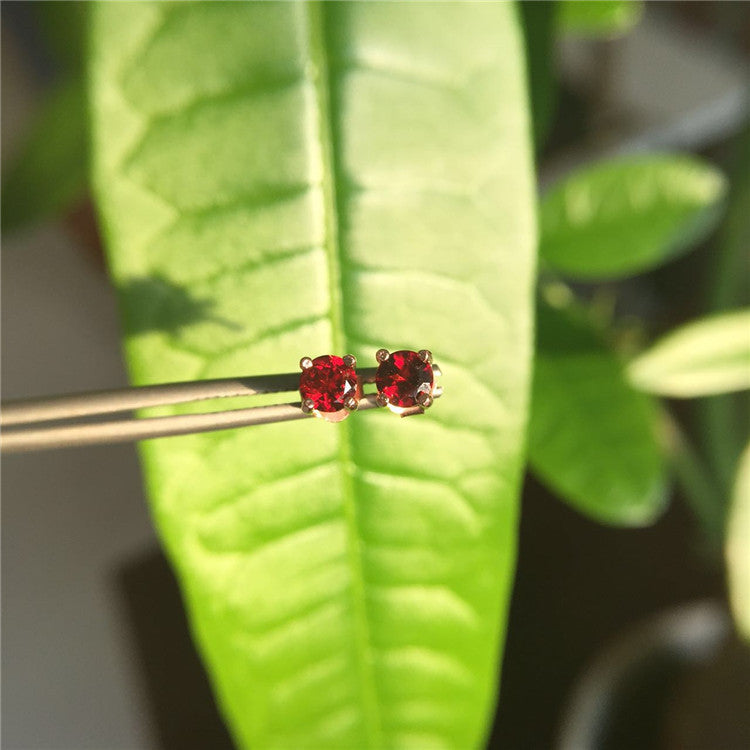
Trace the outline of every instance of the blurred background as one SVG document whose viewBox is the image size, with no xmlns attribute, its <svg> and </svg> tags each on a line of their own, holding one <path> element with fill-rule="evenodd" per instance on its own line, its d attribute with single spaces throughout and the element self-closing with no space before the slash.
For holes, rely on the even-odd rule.
<svg viewBox="0 0 750 750">
<path fill-rule="evenodd" d="M 2 741 L 5 748 L 152 748 L 175 749 L 231 747 L 190 641 L 176 586 L 158 547 L 146 508 L 134 447 L 114 446 L 4 457 L 2 464 Z M 679 494 L 656 526 L 640 530 L 608 529 L 581 517 L 529 478 L 524 490 L 519 559 L 497 715 L 490 748 L 582 747 L 575 738 L 596 734 L 600 747 L 750 748 L 746 726 L 721 718 L 745 704 L 710 700 L 713 685 L 735 682 L 750 695 L 746 672 L 734 675 L 739 656 L 730 641 L 722 563 L 706 549 L 689 509 Z M 750 5 L 743 2 L 648 3 L 632 31 L 612 39 L 570 35 L 557 41 L 551 65 L 555 91 L 537 161 L 541 189 L 573 168 L 606 155 L 656 149 L 689 151 L 709 159 L 731 176 L 747 177 L 748 134 L 750 46 Z M 27 223 L 12 194 L 3 195 L 2 274 L 2 399 L 125 386 L 115 299 L 106 274 L 84 181 L 84 149 L 42 222 Z M 40 17 L 36 3 L 2 2 L 2 159 L 4 172 L 20 151 L 48 91 L 76 74 L 81 58 L 80 40 L 60 47 L 60 28 Z M 645 317 L 656 334 L 705 312 L 701 288 L 717 264 L 715 236 L 696 252 L 661 269 L 618 284 L 616 315 Z M 624 675 L 607 722 L 586 722 L 592 699 Z M 52 111 L 47 124 L 51 159 L 56 141 L 76 142 L 77 134 Z M 640 657 L 651 650 L 671 655 L 638 667 Z M 677 413 L 689 433 L 693 414 L 684 408 Z M 543 3 L 524 3 L 523 15 L 535 14 Z M 6 206 L 14 208 L 16 220 L 7 220 Z"/>
</svg>

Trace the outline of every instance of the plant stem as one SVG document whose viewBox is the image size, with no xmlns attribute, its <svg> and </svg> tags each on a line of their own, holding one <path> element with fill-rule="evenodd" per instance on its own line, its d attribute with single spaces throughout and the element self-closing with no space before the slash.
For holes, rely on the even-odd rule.
<svg viewBox="0 0 750 750">
<path fill-rule="evenodd" d="M 666 407 L 661 412 L 661 440 L 676 480 L 703 531 L 710 552 L 720 554 L 724 535 L 724 502 L 711 472 L 691 443 L 677 421 Z"/>
</svg>

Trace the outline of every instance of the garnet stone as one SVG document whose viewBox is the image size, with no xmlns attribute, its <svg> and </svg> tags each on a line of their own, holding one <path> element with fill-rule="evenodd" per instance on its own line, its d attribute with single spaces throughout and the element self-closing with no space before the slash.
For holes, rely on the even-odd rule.
<svg viewBox="0 0 750 750">
<path fill-rule="evenodd" d="M 356 395 L 357 385 L 357 375 L 354 367 L 347 366 L 341 357 L 330 355 L 323 355 L 312 360 L 312 365 L 303 370 L 300 377 L 300 392 L 302 401 L 309 399 L 313 404 L 313 408 L 318 411 L 327 413 L 340 411 L 349 397 Z"/>
<path fill-rule="evenodd" d="M 378 391 L 386 397 L 389 404 L 398 407 L 411 407 L 418 404 L 417 397 L 418 393 L 426 391 L 431 393 L 434 380 L 432 367 L 430 363 L 423 360 L 417 352 L 408 350 L 402 350 L 391 353 L 379 366 L 376 375 L 376 384 Z"/>
</svg>

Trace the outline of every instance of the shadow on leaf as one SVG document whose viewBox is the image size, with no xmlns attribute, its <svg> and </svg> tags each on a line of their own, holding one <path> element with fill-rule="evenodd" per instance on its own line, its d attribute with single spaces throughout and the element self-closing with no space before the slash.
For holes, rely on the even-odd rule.
<svg viewBox="0 0 750 750">
<path fill-rule="evenodd" d="M 241 326 L 232 321 L 213 314 L 214 302 L 209 299 L 202 299 L 194 296 L 186 289 L 177 285 L 161 276 L 155 275 L 132 279 L 118 287 L 123 315 L 129 334 L 135 335 L 147 332 L 156 331 L 177 335 L 184 327 L 200 322 L 213 322 L 232 330 L 241 330 Z"/>
</svg>

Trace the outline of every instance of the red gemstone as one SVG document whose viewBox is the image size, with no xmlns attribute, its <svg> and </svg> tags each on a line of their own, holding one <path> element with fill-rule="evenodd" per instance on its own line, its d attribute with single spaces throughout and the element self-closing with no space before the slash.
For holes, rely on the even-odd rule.
<svg viewBox="0 0 750 750">
<path fill-rule="evenodd" d="M 400 407 L 411 407 L 417 405 L 417 394 L 424 391 L 431 393 L 434 380 L 432 365 L 422 359 L 416 351 L 402 350 L 391 353 L 387 359 L 380 363 L 376 375 L 376 384 L 378 391 L 388 398 L 389 405 Z"/>
<path fill-rule="evenodd" d="M 314 410 L 327 413 L 339 411 L 344 408 L 345 401 L 350 397 L 356 395 L 357 385 L 357 377 L 355 368 L 346 365 L 341 357 L 330 355 L 323 355 L 312 360 L 312 366 L 302 371 L 300 378 L 300 392 L 302 400 L 312 400 Z"/>
</svg>

